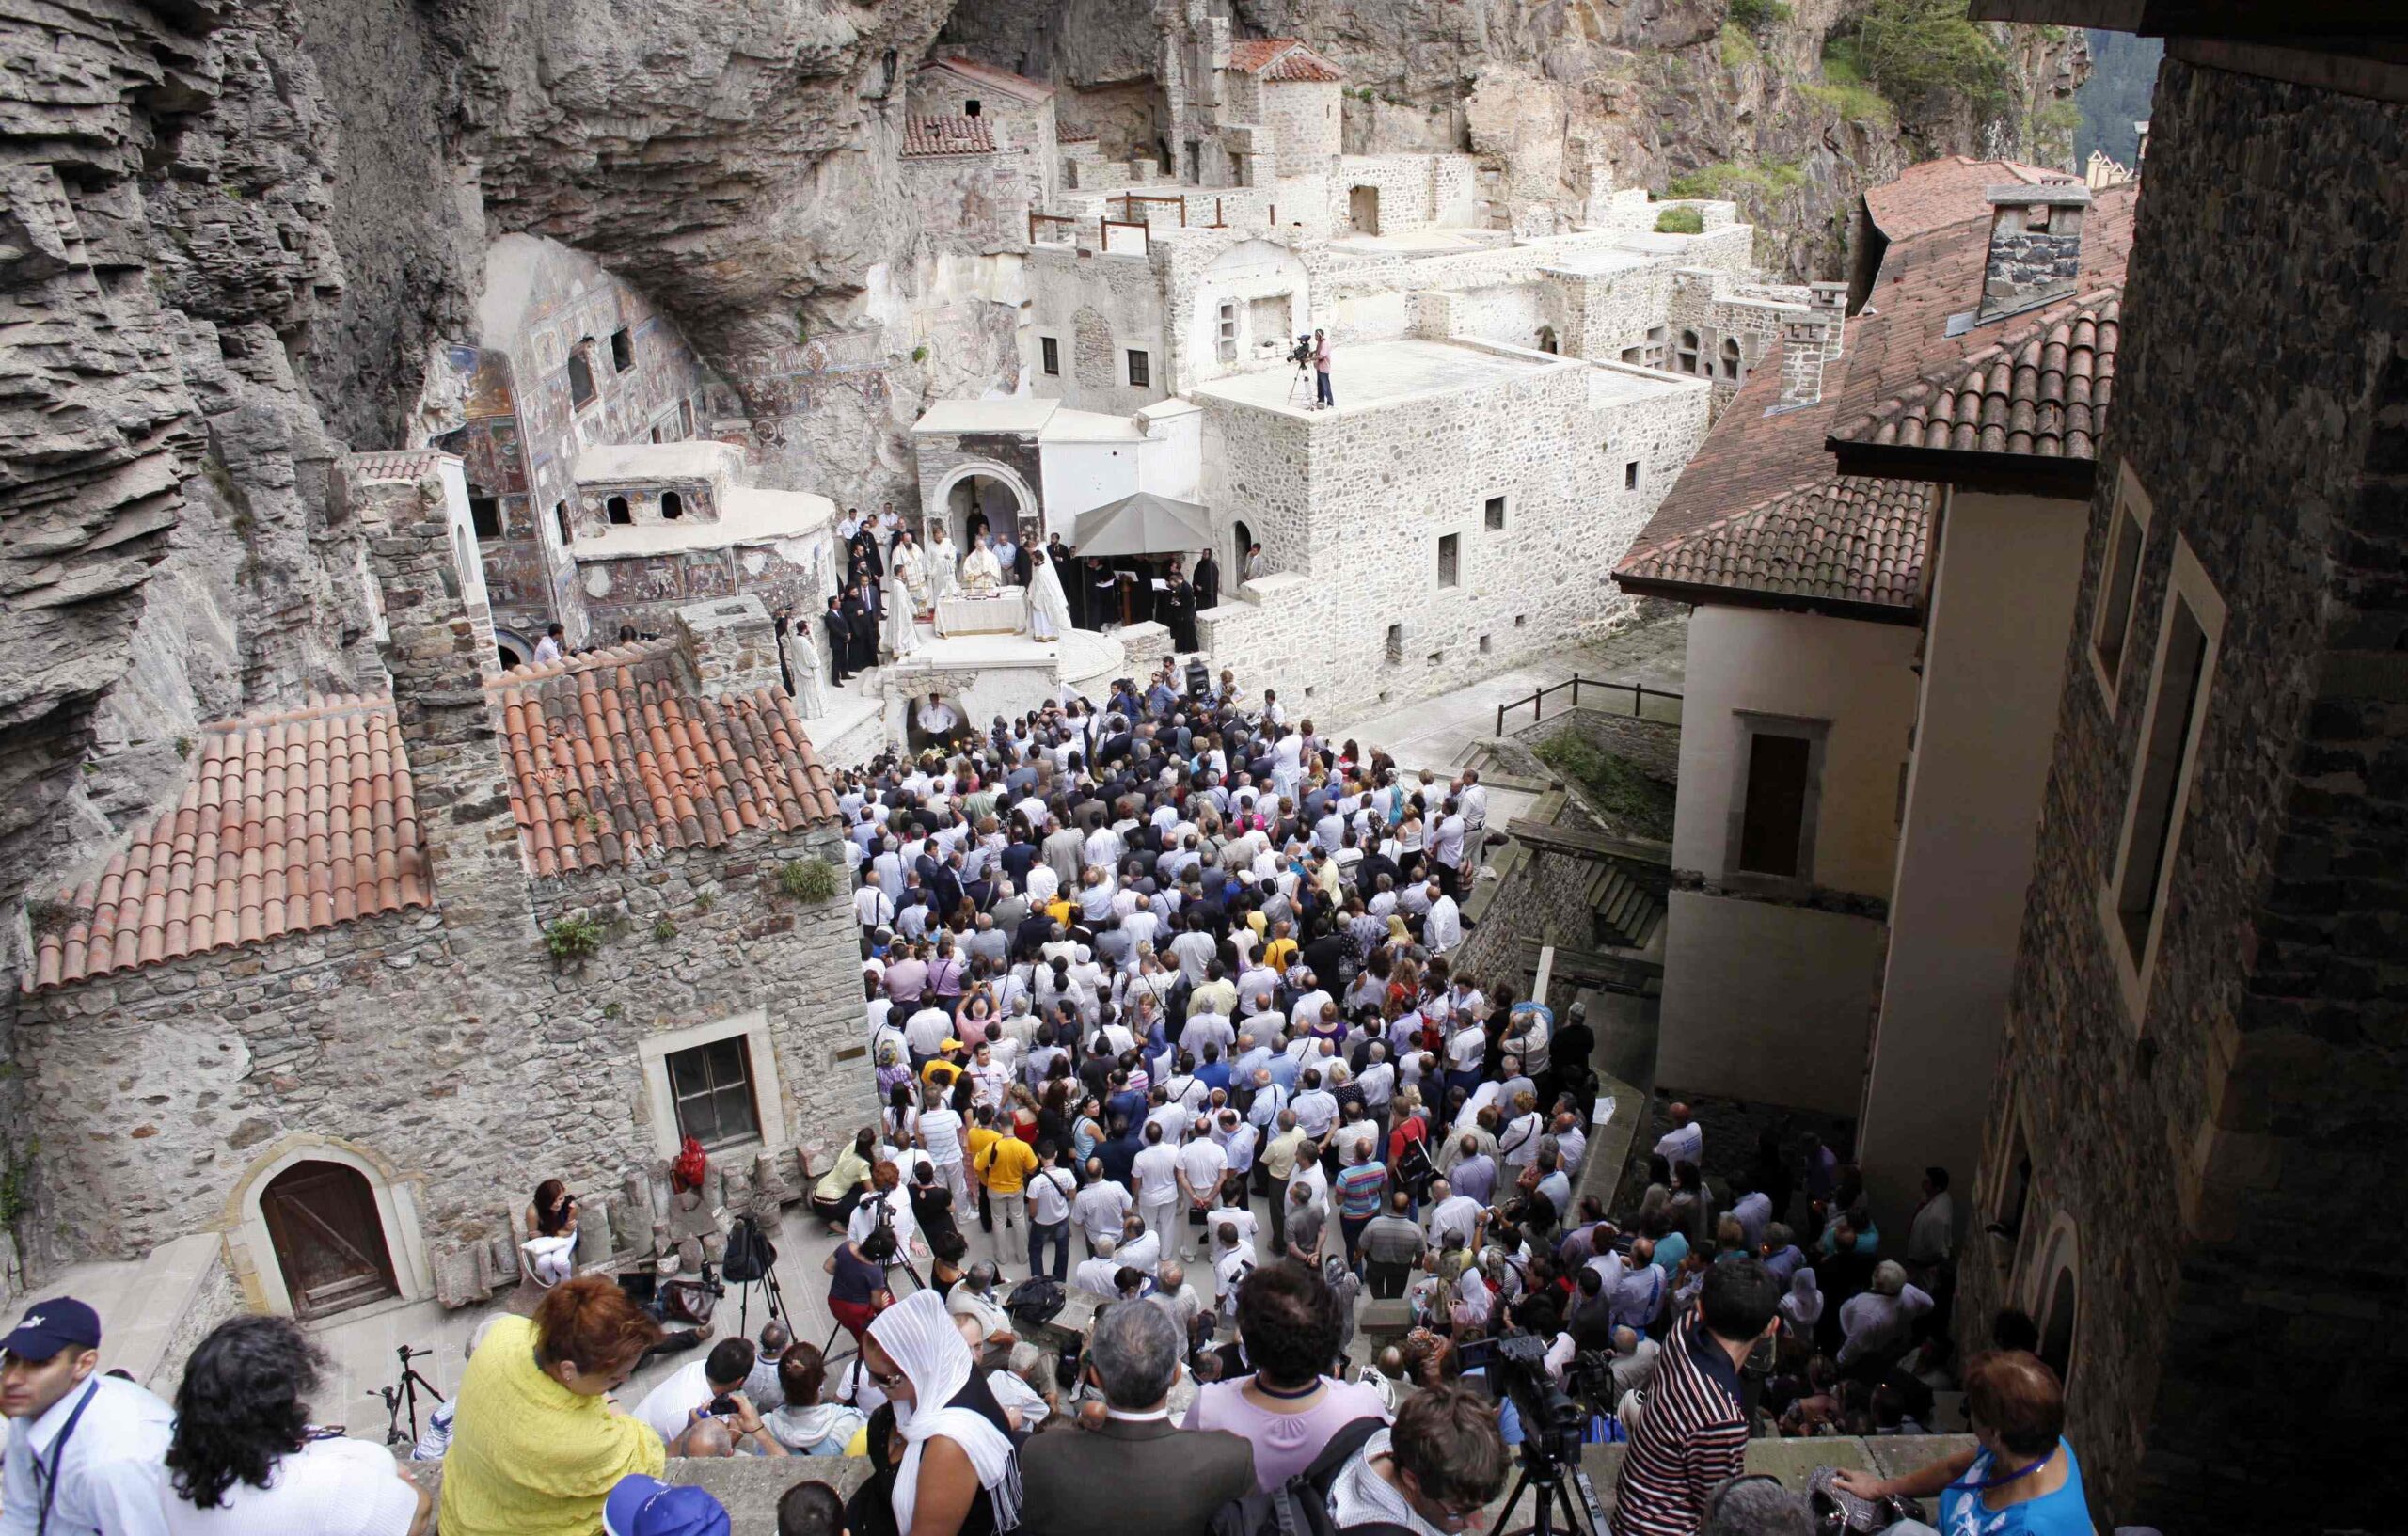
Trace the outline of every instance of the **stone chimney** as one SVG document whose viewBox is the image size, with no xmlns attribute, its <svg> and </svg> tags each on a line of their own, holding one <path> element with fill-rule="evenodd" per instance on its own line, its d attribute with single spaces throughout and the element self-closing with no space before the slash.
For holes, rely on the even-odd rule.
<svg viewBox="0 0 2408 1536">
<path fill-rule="evenodd" d="M 678 635 L 693 665 L 704 694 L 715 698 L 733 693 L 752 693 L 764 688 L 784 689 L 774 622 L 758 595 L 746 594 L 687 605 L 673 610 Z"/>
<path fill-rule="evenodd" d="M 2088 187 L 2078 182 L 2034 185 L 2012 184 L 1987 188 L 1986 195 L 1993 210 L 1983 291 L 1975 324 L 2034 308 L 2073 294 L 2078 281 L 2083 211 L 2092 199 Z"/>
<path fill-rule="evenodd" d="M 1846 309 L 1849 288 L 1846 282 L 1815 282 L 1808 284 L 1811 295 L 1810 304 L 1814 314 L 1824 323 L 1824 353 L 1826 361 L 1837 360 L 1844 353 Z"/>
<path fill-rule="evenodd" d="M 1807 317 L 1785 319 L 1782 322 L 1781 387 L 1779 401 L 1772 410 L 1784 410 L 1816 404 L 1821 398 L 1826 370 L 1839 356 L 1841 325 L 1838 310 L 1818 308 Z"/>
<path fill-rule="evenodd" d="M 341 511 L 360 520 L 372 598 L 380 606 L 380 651 L 391 679 L 394 703 L 440 907 L 448 924 L 465 923 L 515 897 L 524 922 L 523 884 L 494 879 L 517 868 L 516 831 L 484 684 L 500 670 L 461 460 L 432 450 L 347 455 L 335 466 L 335 496 Z"/>
</svg>

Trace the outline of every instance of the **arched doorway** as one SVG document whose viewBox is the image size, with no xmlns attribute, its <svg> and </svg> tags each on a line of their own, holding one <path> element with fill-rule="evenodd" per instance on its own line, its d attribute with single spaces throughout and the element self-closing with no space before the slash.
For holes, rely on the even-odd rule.
<svg viewBox="0 0 2408 1536">
<path fill-rule="evenodd" d="M 498 628 L 495 633 L 498 657 L 501 669 L 506 670 L 531 662 L 532 648 L 522 637 L 509 630 Z"/>
<path fill-rule="evenodd" d="M 341 1163 L 310 1159 L 296 1162 L 277 1175 L 260 1194 L 260 1209 L 294 1316 L 313 1319 L 400 1294 L 373 1187 L 363 1173 Z"/>
<path fill-rule="evenodd" d="M 2069 1384 L 2078 1300 L 2075 1275 L 2070 1266 L 2058 1269 L 2051 1284 L 2042 1322 L 2039 1357 L 2058 1375 L 2061 1384 Z"/>
<path fill-rule="evenodd" d="M 957 479 L 945 491 L 947 526 L 958 552 L 967 555 L 974 533 L 985 532 L 991 546 L 1000 532 L 1008 531 L 1017 539 L 1025 509 L 1016 486 L 998 477 L 974 470 Z"/>
<path fill-rule="evenodd" d="M 1230 570 L 1234 578 L 1225 584 L 1232 589 L 1245 580 L 1249 551 L 1254 541 L 1248 525 L 1242 519 L 1233 523 L 1233 557 Z"/>
</svg>

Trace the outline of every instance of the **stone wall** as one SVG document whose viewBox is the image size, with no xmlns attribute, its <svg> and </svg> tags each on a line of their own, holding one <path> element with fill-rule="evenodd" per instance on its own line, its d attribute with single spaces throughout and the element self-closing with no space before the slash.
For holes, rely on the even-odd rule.
<svg viewBox="0 0 2408 1536">
<path fill-rule="evenodd" d="M 1646 719 L 1583 705 L 1554 714 L 1513 732 L 1513 739 L 1532 749 L 1570 731 L 1602 751 L 1628 760 L 1645 773 L 1667 784 L 1678 783 L 1681 728 L 1678 721 Z"/>
<path fill-rule="evenodd" d="M 1033 392 L 1040 398 L 1058 398 L 1076 409 L 1129 412 L 1165 396 L 1171 362 L 1164 292 L 1148 256 L 1084 253 L 1064 246 L 1032 249 L 1027 267 L 1032 302 L 1031 350 Z M 1123 353 L 1130 348 L 1148 352 L 1154 384 L 1146 389 L 1126 387 Z M 1035 367 L 1041 338 L 1055 339 L 1062 372 L 1049 376 Z"/>
<path fill-rule="evenodd" d="M 1326 170 L 1340 143 L 1339 86 L 1335 82 L 1266 82 L 1259 85 L 1260 124 L 1271 133 L 1275 173 L 1282 177 L 1305 175 Z"/>
<path fill-rule="evenodd" d="M 450 1256 L 491 1251 L 535 1180 L 555 1173 L 580 1188 L 613 1189 L 653 1170 L 675 1137 L 657 1120 L 642 1055 L 644 1042 L 758 1014 L 774 1060 L 751 1062 L 765 1131 L 782 1119 L 788 1143 L 846 1134 L 875 1110 L 858 1024 L 858 934 L 843 901 L 810 907 L 782 895 L 776 877 L 786 860 L 843 860 L 838 829 L 746 831 L 720 849 L 670 853 L 634 866 L 538 880 L 525 874 L 483 683 L 496 670 L 481 601 L 462 595 L 436 479 L 367 484 L 351 500 L 368 537 L 388 625 L 387 654 L 437 904 L 135 969 L 38 994 L 13 995 L 15 1053 L 36 1158 L 37 1228 L 56 1257 L 127 1259 L 185 1232 L 241 1228 L 267 1164 L 293 1147 L 337 1147 L 409 1189 L 420 1229 L 388 1236 L 446 1268 Z M 603 935 L 593 954 L 556 960 L 545 935 L 571 915 L 593 920 Z"/>
<path fill-rule="evenodd" d="M 1601 635 L 1630 616 L 1630 605 L 1592 578 L 1611 565 L 1675 478 L 1705 429 L 1707 386 L 1642 375 L 1655 389 L 1591 404 L 1591 368 L 1544 362 L 1482 387 L 1311 416 L 1206 398 L 1206 502 L 1241 508 L 1278 576 L 1240 587 L 1237 599 L 1201 616 L 1202 640 L 1217 665 L 1236 665 L 1244 675 L 1280 677 L 1323 719 L 1437 691 L 1551 648 Z M 1439 585 L 1438 540 L 1457 539 L 1457 583 Z M 1509 501 L 1504 530 L 1485 528 L 1484 501 L 1500 494 Z M 1624 489 L 1624 465 L 1640 462 L 1640 489 Z"/>
<path fill-rule="evenodd" d="M 2020 946 L 1972 1227 L 2010 1212 L 2022 1150 L 2033 1171 L 2017 1243 L 1976 1237 L 1962 1267 L 1969 1337 L 1995 1305 L 2044 1303 L 2062 1260 L 2077 1285 L 2069 1423 L 2102 1523 L 2260 1529 L 2390 1522 L 2398 1479 L 2384 1472 L 2408 1424 L 2408 1400 L 2398 1391 L 2408 1228 L 2389 1217 L 2408 1140 L 2399 1064 L 2401 942 L 2408 895 L 2398 878 L 2407 733 L 2401 467 L 2408 465 L 2408 286 L 2398 259 L 2408 239 L 2408 107 L 2194 67 L 2170 55 L 2160 78 L 2119 359 L 2115 459 L 2101 468 Z M 2124 1002 L 2115 935 L 2099 915 L 2125 814 L 2178 536 L 2226 608 L 2149 976 L 2136 1015 Z M 2087 652 L 2120 466 L 2153 501 L 2120 687 L 2111 704 Z"/>
</svg>

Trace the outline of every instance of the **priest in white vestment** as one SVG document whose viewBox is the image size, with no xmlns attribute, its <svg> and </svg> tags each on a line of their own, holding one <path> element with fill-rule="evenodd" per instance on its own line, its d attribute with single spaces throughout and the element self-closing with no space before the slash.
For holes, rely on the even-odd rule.
<svg viewBox="0 0 2408 1536">
<path fill-rule="evenodd" d="M 1000 562 L 988 546 L 984 534 L 974 535 L 971 552 L 961 560 L 959 578 L 963 591 L 970 595 L 991 595 L 1000 589 L 1002 581 Z"/>
<path fill-rule="evenodd" d="M 890 569 L 886 586 L 885 619 L 887 646 L 893 657 L 898 659 L 913 652 L 917 646 L 916 623 L 912 600 L 899 567 Z"/>
<path fill-rule="evenodd" d="M 907 531 L 895 547 L 891 563 L 893 568 L 901 578 L 910 594 L 911 606 L 915 611 L 927 610 L 931 604 L 925 555 Z"/>
<path fill-rule="evenodd" d="M 950 538 L 949 530 L 940 526 L 936 543 L 927 550 L 927 562 L 933 600 L 940 603 L 952 593 L 958 583 L 959 552 Z"/>
<path fill-rule="evenodd" d="M 1028 596 L 1029 622 L 1032 638 L 1040 641 L 1055 640 L 1070 626 L 1070 618 L 1065 591 L 1053 562 L 1040 553 L 1032 553 L 1034 564 Z"/>
</svg>

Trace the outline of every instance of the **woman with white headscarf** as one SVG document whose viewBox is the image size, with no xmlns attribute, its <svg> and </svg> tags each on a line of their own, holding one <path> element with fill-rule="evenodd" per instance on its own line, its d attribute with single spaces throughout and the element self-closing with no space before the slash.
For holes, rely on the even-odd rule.
<svg viewBox="0 0 2408 1536">
<path fill-rule="evenodd" d="M 1778 1304 L 1779 1311 L 1798 1338 L 1811 1338 L 1823 1311 L 1824 1301 L 1813 1268 L 1800 1267 L 1792 1274 L 1789 1292 Z"/>
<path fill-rule="evenodd" d="M 892 1506 L 899 1536 L 998 1536 L 1019 1526 L 1021 1482 L 1008 1421 L 937 1291 L 923 1289 L 880 1312 L 869 1325 L 863 1356 L 869 1378 L 894 1403 L 896 1428 L 907 1447 L 895 1481 Z"/>
</svg>

